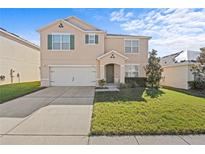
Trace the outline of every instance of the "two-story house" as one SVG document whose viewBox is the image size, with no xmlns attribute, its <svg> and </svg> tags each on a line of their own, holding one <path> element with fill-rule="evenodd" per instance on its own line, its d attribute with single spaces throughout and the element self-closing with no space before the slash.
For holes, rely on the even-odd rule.
<svg viewBox="0 0 205 154">
<path fill-rule="evenodd" d="M 108 34 L 104 31 L 97 28 L 75 17 L 72 16 L 65 19 L 58 20 L 39 29 L 40 37 L 41 65 L 41 86 L 96 86 L 99 80 L 104 79 L 108 83 L 124 83 L 126 77 L 145 77 L 144 67 L 147 63 L 148 57 L 148 42 L 151 37 L 145 36 L 122 35 L 114 34 Z"/>
</svg>

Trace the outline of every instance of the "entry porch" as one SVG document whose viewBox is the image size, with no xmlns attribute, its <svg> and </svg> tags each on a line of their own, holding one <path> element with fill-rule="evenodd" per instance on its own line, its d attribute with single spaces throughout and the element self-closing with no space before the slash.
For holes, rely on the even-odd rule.
<svg viewBox="0 0 205 154">
<path fill-rule="evenodd" d="M 112 50 L 113 51 L 108 52 L 97 58 L 99 66 L 99 80 L 105 79 L 104 80 L 106 81 L 107 85 L 111 85 L 115 84 L 124 83 L 125 81 L 125 65 L 126 61 L 128 58 L 122 54 L 116 51 Z"/>
</svg>

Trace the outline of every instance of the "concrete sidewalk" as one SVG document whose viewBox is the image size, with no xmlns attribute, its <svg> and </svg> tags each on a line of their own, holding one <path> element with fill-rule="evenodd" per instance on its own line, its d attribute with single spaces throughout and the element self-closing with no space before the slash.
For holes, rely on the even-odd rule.
<svg viewBox="0 0 205 154">
<path fill-rule="evenodd" d="M 177 135 L 163 135 L 151 136 L 152 135 L 148 136 L 107 136 L 94 136 L 89 138 L 89 144 L 100 145 L 192 145 L 196 144 L 197 145 L 205 145 L 205 135 L 185 135 L 181 136 Z"/>
<path fill-rule="evenodd" d="M 63 135 L 12 135 L 8 135 L 10 134 L 6 135 L 0 136 L 0 144 L 7 144 L 11 145 L 13 144 L 22 145 L 26 144 L 33 145 L 52 145 L 50 144 L 59 145 L 74 145 L 72 144 L 81 145 L 205 145 L 205 135 L 186 135 L 180 136 L 176 135 L 172 136 L 168 135 L 158 136 L 109 136 L 85 136 L 79 135 L 81 136 Z"/>
</svg>

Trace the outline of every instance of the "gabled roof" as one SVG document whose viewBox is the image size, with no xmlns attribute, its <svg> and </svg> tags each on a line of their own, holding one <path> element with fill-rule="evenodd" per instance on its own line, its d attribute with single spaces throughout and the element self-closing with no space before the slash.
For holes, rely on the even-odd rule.
<svg viewBox="0 0 205 154">
<path fill-rule="evenodd" d="M 102 30 L 93 26 L 74 16 L 70 16 L 70 17 L 64 19 L 60 19 L 53 22 L 47 25 L 42 27 L 37 30 L 39 32 L 46 28 L 59 22 L 61 22 L 65 24 L 69 25 L 81 31 L 86 32 L 101 32 L 105 33 L 106 32 Z M 107 34 L 106 37 L 125 37 L 142 38 L 151 39 L 151 37 L 147 36 L 143 36 L 131 35 L 115 34 Z M 79 22 L 75 22 L 75 20 L 77 21 Z"/>
<path fill-rule="evenodd" d="M 110 54 L 115 53 L 115 54 L 120 56 L 121 57 L 125 59 L 127 59 L 129 58 L 124 55 L 114 50 L 112 50 L 98 57 L 97 60 L 99 60 Z"/>
<path fill-rule="evenodd" d="M 183 49 L 182 51 L 171 54 L 161 57 L 163 58 L 172 57 L 176 57 L 177 56 L 183 52 Z"/>
<path fill-rule="evenodd" d="M 3 36 L 7 36 L 6 37 L 11 39 L 12 37 L 12 41 L 13 40 L 27 46 L 31 47 L 35 49 L 40 50 L 39 46 L 38 46 L 35 44 L 17 35 L 13 33 L 9 32 L 6 30 L 0 27 L 0 36 L 2 32 Z"/>
<path fill-rule="evenodd" d="M 192 62 L 196 61 L 197 57 L 201 54 L 200 53 L 199 51 L 186 50 L 182 50 L 182 51 L 172 54 L 162 57 L 162 59 L 167 58 L 169 57 L 173 59 L 173 62 L 177 63 L 184 62 Z"/>
<path fill-rule="evenodd" d="M 91 25 L 80 19 L 74 16 L 71 16 L 69 17 L 65 19 L 63 19 L 70 23 L 84 30 L 85 31 L 102 31 L 102 30 L 97 28 L 92 25 Z M 81 23 L 83 23 L 81 24 L 77 24 L 79 23 L 74 22 L 75 20 L 79 21 Z M 84 24 L 85 25 L 89 27 L 91 28 L 84 28 L 83 25 Z"/>
<path fill-rule="evenodd" d="M 69 17 L 65 19 L 60 19 L 53 22 L 47 25 L 42 27 L 37 30 L 39 32 L 46 28 L 59 22 L 61 22 L 68 25 L 73 27 L 81 31 L 86 32 L 103 32 L 103 31 L 92 26 L 79 19 L 76 17 L 70 16 L 72 17 Z M 84 23 L 85 24 L 90 26 L 94 28 L 92 29 L 87 29 L 83 28 L 83 26 L 79 24 L 77 24 L 73 22 L 70 20 L 68 20 L 72 18 L 75 18 L 76 20 L 80 20 L 79 21 Z"/>
<path fill-rule="evenodd" d="M 178 62 L 185 62 L 183 61 L 191 62 L 195 62 L 199 56 L 200 54 L 200 52 L 198 51 L 188 50 L 184 50 L 184 51 L 179 54 L 179 55 L 175 57 L 175 61 Z"/>
</svg>

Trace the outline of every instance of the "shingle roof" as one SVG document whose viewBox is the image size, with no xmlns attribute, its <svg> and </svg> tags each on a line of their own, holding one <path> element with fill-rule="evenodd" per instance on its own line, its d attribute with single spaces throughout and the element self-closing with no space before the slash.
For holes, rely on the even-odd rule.
<svg viewBox="0 0 205 154">
<path fill-rule="evenodd" d="M 151 37 L 147 36 L 133 35 L 121 34 L 120 34 L 107 34 L 107 36 L 116 36 L 129 37 L 138 37 L 147 38 L 151 39 Z"/>
<path fill-rule="evenodd" d="M 176 57 L 177 56 L 183 52 L 183 49 L 182 51 L 171 54 L 161 57 L 163 58 L 172 57 Z"/>
<path fill-rule="evenodd" d="M 177 56 L 175 57 L 175 61 L 178 62 L 184 62 L 182 61 L 192 62 L 196 61 L 198 57 L 200 54 L 200 52 L 199 51 L 185 50 Z"/>
<path fill-rule="evenodd" d="M 95 27 L 92 25 L 74 16 L 71 16 L 65 19 L 64 20 L 68 22 L 81 29 L 85 31 L 104 31 L 100 29 Z M 77 22 L 72 22 L 72 18 L 73 18 L 93 28 L 91 29 L 87 29 L 83 28 L 83 26 L 79 24 L 75 23 Z"/>
<path fill-rule="evenodd" d="M 93 31 L 93 30 L 97 31 L 103 31 L 101 30 L 96 28 L 92 30 L 89 29 L 86 29 L 84 28 L 80 25 L 70 21 L 64 19 L 65 21 L 70 23 L 70 24 L 74 25 L 79 28 L 85 31 Z"/>
<path fill-rule="evenodd" d="M 162 59 L 165 58 L 170 57 L 174 60 L 173 61 L 177 63 L 182 62 L 192 62 L 196 61 L 197 57 L 199 56 L 200 52 L 196 51 L 188 50 L 182 50 L 182 51 L 172 54 L 162 57 Z"/>
</svg>

